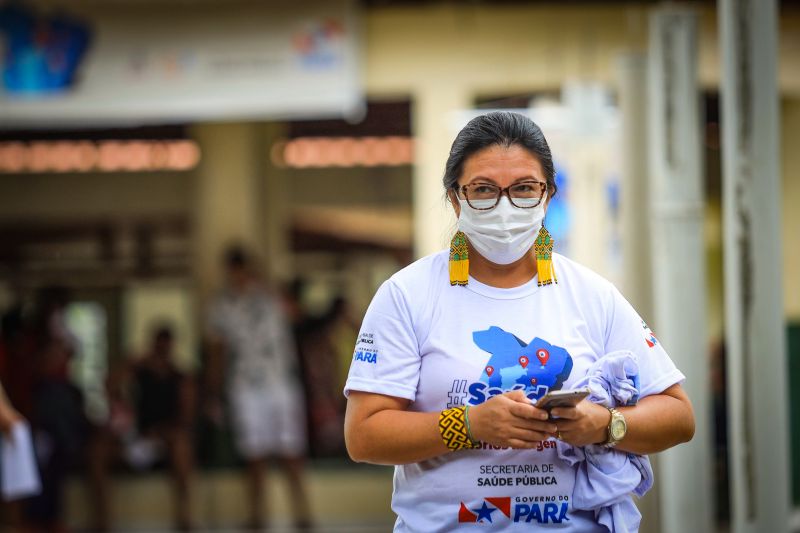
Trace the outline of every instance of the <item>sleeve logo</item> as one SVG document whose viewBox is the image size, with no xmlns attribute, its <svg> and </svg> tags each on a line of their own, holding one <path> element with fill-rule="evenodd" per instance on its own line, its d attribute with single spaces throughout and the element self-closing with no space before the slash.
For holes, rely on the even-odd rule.
<svg viewBox="0 0 800 533">
<path fill-rule="evenodd" d="M 653 348 L 658 342 L 658 341 L 654 334 L 647 324 L 646 324 L 644 320 L 641 320 L 642 326 L 645 333 L 644 335 L 646 343 L 647 343 L 648 347 Z"/>
<path fill-rule="evenodd" d="M 361 361 L 366 363 L 375 364 L 377 363 L 377 352 L 373 351 L 363 350 L 357 350 L 354 354 L 354 361 Z"/>
<path fill-rule="evenodd" d="M 377 364 L 378 348 L 375 344 L 375 334 L 368 332 L 361 332 L 357 341 L 353 358 L 354 362 L 364 362 L 370 364 Z"/>
</svg>

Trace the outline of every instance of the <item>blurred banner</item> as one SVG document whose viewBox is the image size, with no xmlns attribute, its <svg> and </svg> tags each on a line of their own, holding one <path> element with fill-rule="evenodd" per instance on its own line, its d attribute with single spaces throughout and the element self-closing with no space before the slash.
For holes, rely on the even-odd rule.
<svg viewBox="0 0 800 533">
<path fill-rule="evenodd" d="M 5 127 L 98 126 L 204 120 L 330 118 L 359 114 L 363 105 L 357 62 L 358 42 L 355 5 L 351 0 L 334 0 L 303 4 L 303 10 L 288 2 L 240 3 L 86 3 L 64 4 L 69 13 L 51 16 L 22 4 L 0 9 L 0 38 L 3 42 L 3 85 L 0 94 L 0 123 Z"/>
</svg>

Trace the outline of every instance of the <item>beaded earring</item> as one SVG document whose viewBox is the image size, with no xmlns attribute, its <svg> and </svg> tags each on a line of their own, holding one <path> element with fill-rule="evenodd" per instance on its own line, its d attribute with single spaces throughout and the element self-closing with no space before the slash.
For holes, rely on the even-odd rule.
<svg viewBox="0 0 800 533">
<path fill-rule="evenodd" d="M 554 240 L 543 224 L 534 243 L 534 249 L 537 263 L 538 281 L 539 286 L 549 285 L 558 282 L 552 264 L 552 256 Z"/>
<path fill-rule="evenodd" d="M 449 274 L 451 286 L 455 285 L 464 286 L 468 284 L 469 267 L 468 248 L 466 236 L 463 232 L 457 231 L 451 240 L 449 260 Z"/>
</svg>

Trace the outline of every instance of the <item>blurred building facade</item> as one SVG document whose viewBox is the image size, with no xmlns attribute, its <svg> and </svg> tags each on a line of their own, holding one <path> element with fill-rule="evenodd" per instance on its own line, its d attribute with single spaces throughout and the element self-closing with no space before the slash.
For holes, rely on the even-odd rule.
<svg viewBox="0 0 800 533">
<path fill-rule="evenodd" d="M 37 288 L 53 284 L 69 286 L 73 294 L 72 322 L 85 350 L 72 372 L 92 404 L 90 416 L 105 416 L 99 390 L 107 366 L 143 349 L 151 323 L 168 317 L 176 326 L 176 345 L 185 369 L 202 365 L 203 309 L 222 278 L 221 252 L 234 241 L 255 251 L 270 279 L 279 286 L 303 279 L 302 306 L 317 316 L 338 296 L 345 296 L 359 317 L 380 282 L 413 259 L 445 247 L 454 224 L 441 189 L 441 177 L 452 138 L 471 113 L 494 108 L 527 110 L 537 115 L 560 163 L 569 218 L 565 231 L 565 253 L 615 281 L 658 332 L 647 295 L 637 293 L 622 263 L 619 205 L 623 150 L 619 129 L 621 55 L 648 54 L 650 14 L 659 3 L 473 3 L 377 1 L 320 8 L 312 22 L 339 17 L 355 48 L 339 57 L 355 58 L 355 68 L 344 75 L 353 85 L 311 87 L 309 98 L 339 91 L 346 96 L 326 109 L 280 104 L 286 93 L 264 93 L 270 104 L 258 105 L 258 89 L 245 87 L 254 108 L 197 99 L 196 108 L 182 102 L 179 91 L 160 103 L 158 91 L 145 95 L 154 108 L 115 116 L 113 93 L 106 94 L 107 105 L 93 108 L 90 96 L 73 114 L 54 108 L 60 119 L 49 125 L 47 112 L 31 103 L 28 116 L 8 94 L 0 96 L 0 295 L 0 311 L 28 301 Z M 790 340 L 790 372 L 800 374 L 800 251 L 800 156 L 792 144 L 800 132 L 800 10 L 784 1 L 779 15 L 778 88 L 780 103 L 781 235 L 763 237 L 782 240 L 783 312 Z M 697 57 L 705 197 L 704 214 L 708 346 L 722 346 L 724 337 L 723 249 L 719 93 L 722 78 L 717 13 L 713 1 L 688 4 L 697 17 Z M 144 24 L 154 18 L 167 27 L 189 11 L 199 27 L 212 14 L 245 12 L 217 28 L 213 42 L 248 48 L 236 38 L 241 19 L 292 18 L 295 8 L 289 2 L 63 2 L 44 0 L 32 4 L 44 15 L 63 7 L 95 30 L 95 46 L 117 43 L 118 51 L 89 50 L 85 61 L 137 58 L 126 46 L 154 35 Z M 800 435 L 800 391 L 792 390 L 792 433 Z M 146 53 L 169 53 L 172 43 L 151 42 Z M 800 464 L 794 464 L 795 503 L 800 505 Z M 186 48 L 198 44 L 189 24 Z M 125 28 L 125 34 L 103 34 L 103 30 Z M 578 109 L 577 124 L 563 125 Z M 334 483 L 324 474 L 319 488 Z M 173 50 L 179 70 L 182 50 Z M 293 40 L 298 55 L 308 52 Z M 644 264 L 649 244 L 641 243 Z"/>
</svg>

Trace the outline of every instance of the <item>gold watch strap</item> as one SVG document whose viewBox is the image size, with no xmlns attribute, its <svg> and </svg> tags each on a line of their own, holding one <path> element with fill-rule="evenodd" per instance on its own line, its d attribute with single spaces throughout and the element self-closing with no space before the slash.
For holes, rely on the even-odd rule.
<svg viewBox="0 0 800 533">
<path fill-rule="evenodd" d="M 621 412 L 616 409 L 612 407 L 607 407 L 611 416 L 606 430 L 607 432 L 607 437 L 604 446 L 611 448 L 617 445 L 620 439 L 614 439 L 613 432 L 612 428 L 614 423 L 616 419 L 622 418 L 624 424 L 624 417 Z"/>
</svg>

